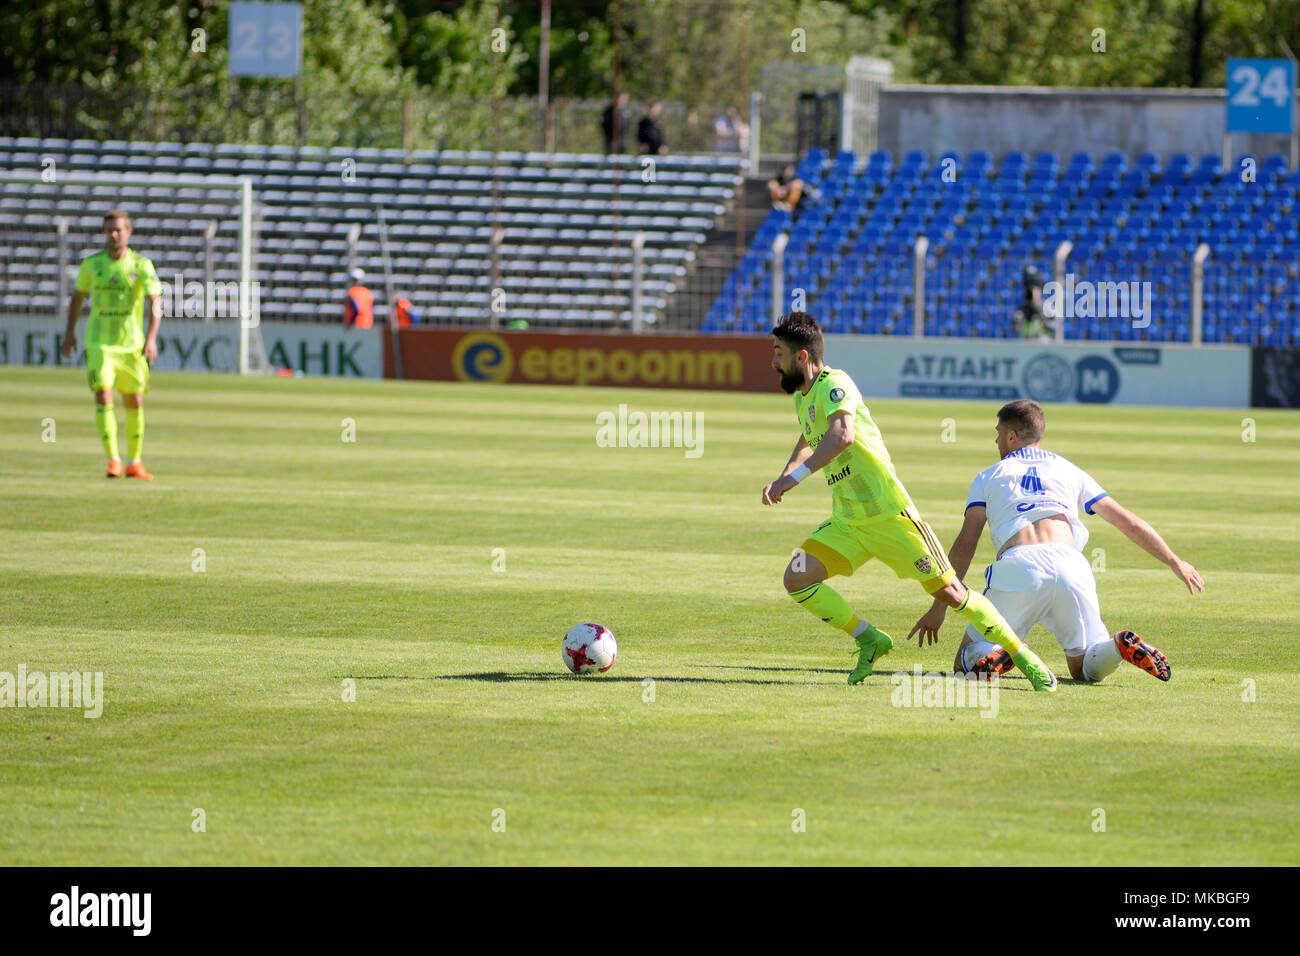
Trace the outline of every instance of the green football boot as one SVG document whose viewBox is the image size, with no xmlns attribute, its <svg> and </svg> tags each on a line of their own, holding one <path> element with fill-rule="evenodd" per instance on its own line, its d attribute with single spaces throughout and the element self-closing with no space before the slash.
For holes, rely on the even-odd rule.
<svg viewBox="0 0 1300 956">
<path fill-rule="evenodd" d="M 848 684 L 858 684 L 872 673 L 874 662 L 889 653 L 893 645 L 891 637 L 870 624 L 867 630 L 854 639 L 858 646 L 858 664 L 848 676 Z"/>
<path fill-rule="evenodd" d="M 1023 643 L 1020 651 L 1011 656 L 1015 664 L 1026 676 L 1030 681 L 1035 691 L 1048 692 L 1055 692 L 1058 685 L 1057 678 L 1038 656 Z"/>
</svg>

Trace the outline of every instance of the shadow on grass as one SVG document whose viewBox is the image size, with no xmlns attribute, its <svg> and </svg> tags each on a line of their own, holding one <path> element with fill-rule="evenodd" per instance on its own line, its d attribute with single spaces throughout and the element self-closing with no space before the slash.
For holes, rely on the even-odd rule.
<svg viewBox="0 0 1300 956">
<path fill-rule="evenodd" d="M 586 675 L 546 672 L 483 672 L 475 673 L 421 676 L 417 675 L 345 675 L 357 680 L 455 680 L 493 683 L 591 681 L 632 683 L 641 684 L 649 677 L 657 682 L 729 685 L 750 685 L 825 686 L 824 682 L 806 681 L 746 679 L 737 678 L 671 677 Z"/>
<path fill-rule="evenodd" d="M 576 675 L 563 672 L 491 672 L 423 675 L 407 674 L 353 675 L 334 675 L 336 679 L 348 677 L 358 680 L 472 681 L 499 684 L 529 682 L 546 683 L 586 680 L 641 684 L 649 677 L 657 682 L 726 685 L 783 686 L 830 686 L 825 681 L 674 676 Z M 843 678 L 848 670 L 790 667 L 683 664 L 682 667 L 715 670 L 739 670 L 837 676 Z M 879 669 L 860 686 L 890 686 L 893 673 L 902 673 L 911 679 L 914 671 L 897 669 Z M 1022 692 L 1035 693 L 1028 679 L 1019 675 L 1003 675 L 999 682 L 1002 689 Z M 1067 678 L 1057 678 L 1060 685 L 1093 686 L 1091 682 Z M 955 679 L 964 676 L 949 672 L 926 671 L 924 675 Z"/>
<path fill-rule="evenodd" d="M 679 666 L 699 669 L 720 670 L 740 670 L 774 672 L 784 672 L 814 674 L 846 674 L 851 667 L 839 670 L 835 669 L 763 666 L 743 665 L 717 665 L 683 664 Z"/>
</svg>

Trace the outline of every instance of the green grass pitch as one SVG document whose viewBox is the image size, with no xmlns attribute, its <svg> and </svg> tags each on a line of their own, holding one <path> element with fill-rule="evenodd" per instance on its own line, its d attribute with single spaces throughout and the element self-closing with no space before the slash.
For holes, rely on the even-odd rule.
<svg viewBox="0 0 1300 956">
<path fill-rule="evenodd" d="M 836 584 L 853 606 L 896 637 L 896 648 L 862 687 L 847 687 L 851 642 L 791 603 L 780 584 L 789 553 L 829 511 L 829 492 L 814 478 L 769 510 L 758 501 L 798 437 L 785 395 L 156 375 L 148 402 L 146 459 L 157 481 L 108 481 L 81 371 L 0 370 L 4 548 L 0 548 L 0 671 L 102 671 L 106 702 L 98 720 L 65 708 L 0 708 L 0 863 L 49 865 L 380 864 L 833 864 L 1228 865 L 1300 863 L 1294 808 L 1300 710 L 1295 583 L 1300 529 L 1300 416 L 1277 411 L 1049 407 L 1047 446 L 1078 461 L 1203 572 L 1209 590 L 1191 598 L 1172 574 L 1099 519 L 1089 519 L 1107 627 L 1132 627 L 1168 653 L 1175 675 L 1166 686 L 1126 664 L 1106 683 L 1035 694 L 1014 674 L 1001 683 L 996 718 L 969 707 L 896 708 L 891 671 L 948 672 L 962 628 L 951 613 L 938 645 L 921 649 L 903 639 L 929 598 L 878 564 Z M 972 474 L 992 463 L 995 402 L 870 401 L 902 479 L 946 547 L 953 541 Z M 702 412 L 704 449 L 598 447 L 596 416 L 623 403 L 633 410 Z M 587 619 L 607 624 L 619 638 L 619 661 L 606 676 L 569 677 L 558 650 L 565 629 Z M 1028 638 L 1058 674 L 1067 673 L 1060 647 L 1039 627 Z M 986 535 L 968 578 L 975 583 L 992 555 Z"/>
</svg>

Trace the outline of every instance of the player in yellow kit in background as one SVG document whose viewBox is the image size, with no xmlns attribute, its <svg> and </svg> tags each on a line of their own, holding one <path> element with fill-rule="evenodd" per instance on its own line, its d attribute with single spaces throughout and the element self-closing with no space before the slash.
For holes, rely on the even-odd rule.
<svg viewBox="0 0 1300 956">
<path fill-rule="evenodd" d="M 763 488 L 762 504 L 773 505 L 811 473 L 825 467 L 833 501 L 832 516 L 812 533 L 785 571 L 784 584 L 792 599 L 823 621 L 850 634 L 858 644 L 858 663 L 847 679 L 855 685 L 871 673 L 874 662 L 892 649 L 892 638 L 855 614 L 842 596 L 824 582 L 833 574 L 849 574 L 875 556 L 902 578 L 917 580 L 932 597 L 957 611 L 991 641 L 1002 645 L 1038 691 L 1055 691 L 1057 678 L 1020 639 L 993 605 L 980 594 L 966 588 L 950 567 L 945 551 L 928 525 L 921 519 L 896 473 L 879 431 L 849 374 L 823 365 L 824 337 L 814 318 L 804 312 L 786 314 L 773 329 L 773 368 L 781 374 L 781 387 L 792 396 L 802 433 L 780 477 Z"/>
<path fill-rule="evenodd" d="M 157 338 L 162 313 L 159 282 L 152 262 L 127 247 L 133 226 L 125 210 L 113 209 L 105 215 L 103 227 L 107 250 L 88 257 L 82 262 L 68 311 L 67 327 L 61 351 L 66 358 L 76 353 L 75 327 L 86 296 L 91 296 L 91 310 L 86 332 L 86 361 L 88 380 L 96 402 L 96 424 L 108 458 L 107 478 L 124 476 L 152 480 L 142 461 L 144 426 L 143 395 L 149 390 L 149 365 L 158 357 Z M 118 454 L 116 420 L 111 397 L 115 387 L 121 393 L 126 412 L 128 460 L 125 470 Z M 142 336 L 142 304 L 149 301 L 149 328 Z"/>
</svg>

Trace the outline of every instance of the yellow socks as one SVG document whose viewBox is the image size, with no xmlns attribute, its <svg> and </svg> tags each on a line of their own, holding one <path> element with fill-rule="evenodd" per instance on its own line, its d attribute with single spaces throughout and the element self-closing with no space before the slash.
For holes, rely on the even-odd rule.
<svg viewBox="0 0 1300 956">
<path fill-rule="evenodd" d="M 126 432 L 129 461 L 136 462 L 142 461 L 141 457 L 144 431 L 144 411 L 142 407 L 134 408 L 127 407 L 126 412 Z"/>
<path fill-rule="evenodd" d="M 1020 651 L 1022 643 L 1001 614 L 991 602 L 981 594 L 968 589 L 966 601 L 955 610 L 972 623 L 980 634 L 987 640 L 1001 645 L 1009 654 L 1014 655 Z"/>
<path fill-rule="evenodd" d="M 857 629 L 861 622 L 844 599 L 832 588 L 824 582 L 819 582 L 806 588 L 790 593 L 791 598 L 821 620 L 851 634 Z"/>
<path fill-rule="evenodd" d="M 117 431 L 117 425 L 113 405 L 107 405 L 95 404 L 95 411 L 96 425 L 108 458 L 112 459 L 118 458 Z"/>
</svg>

